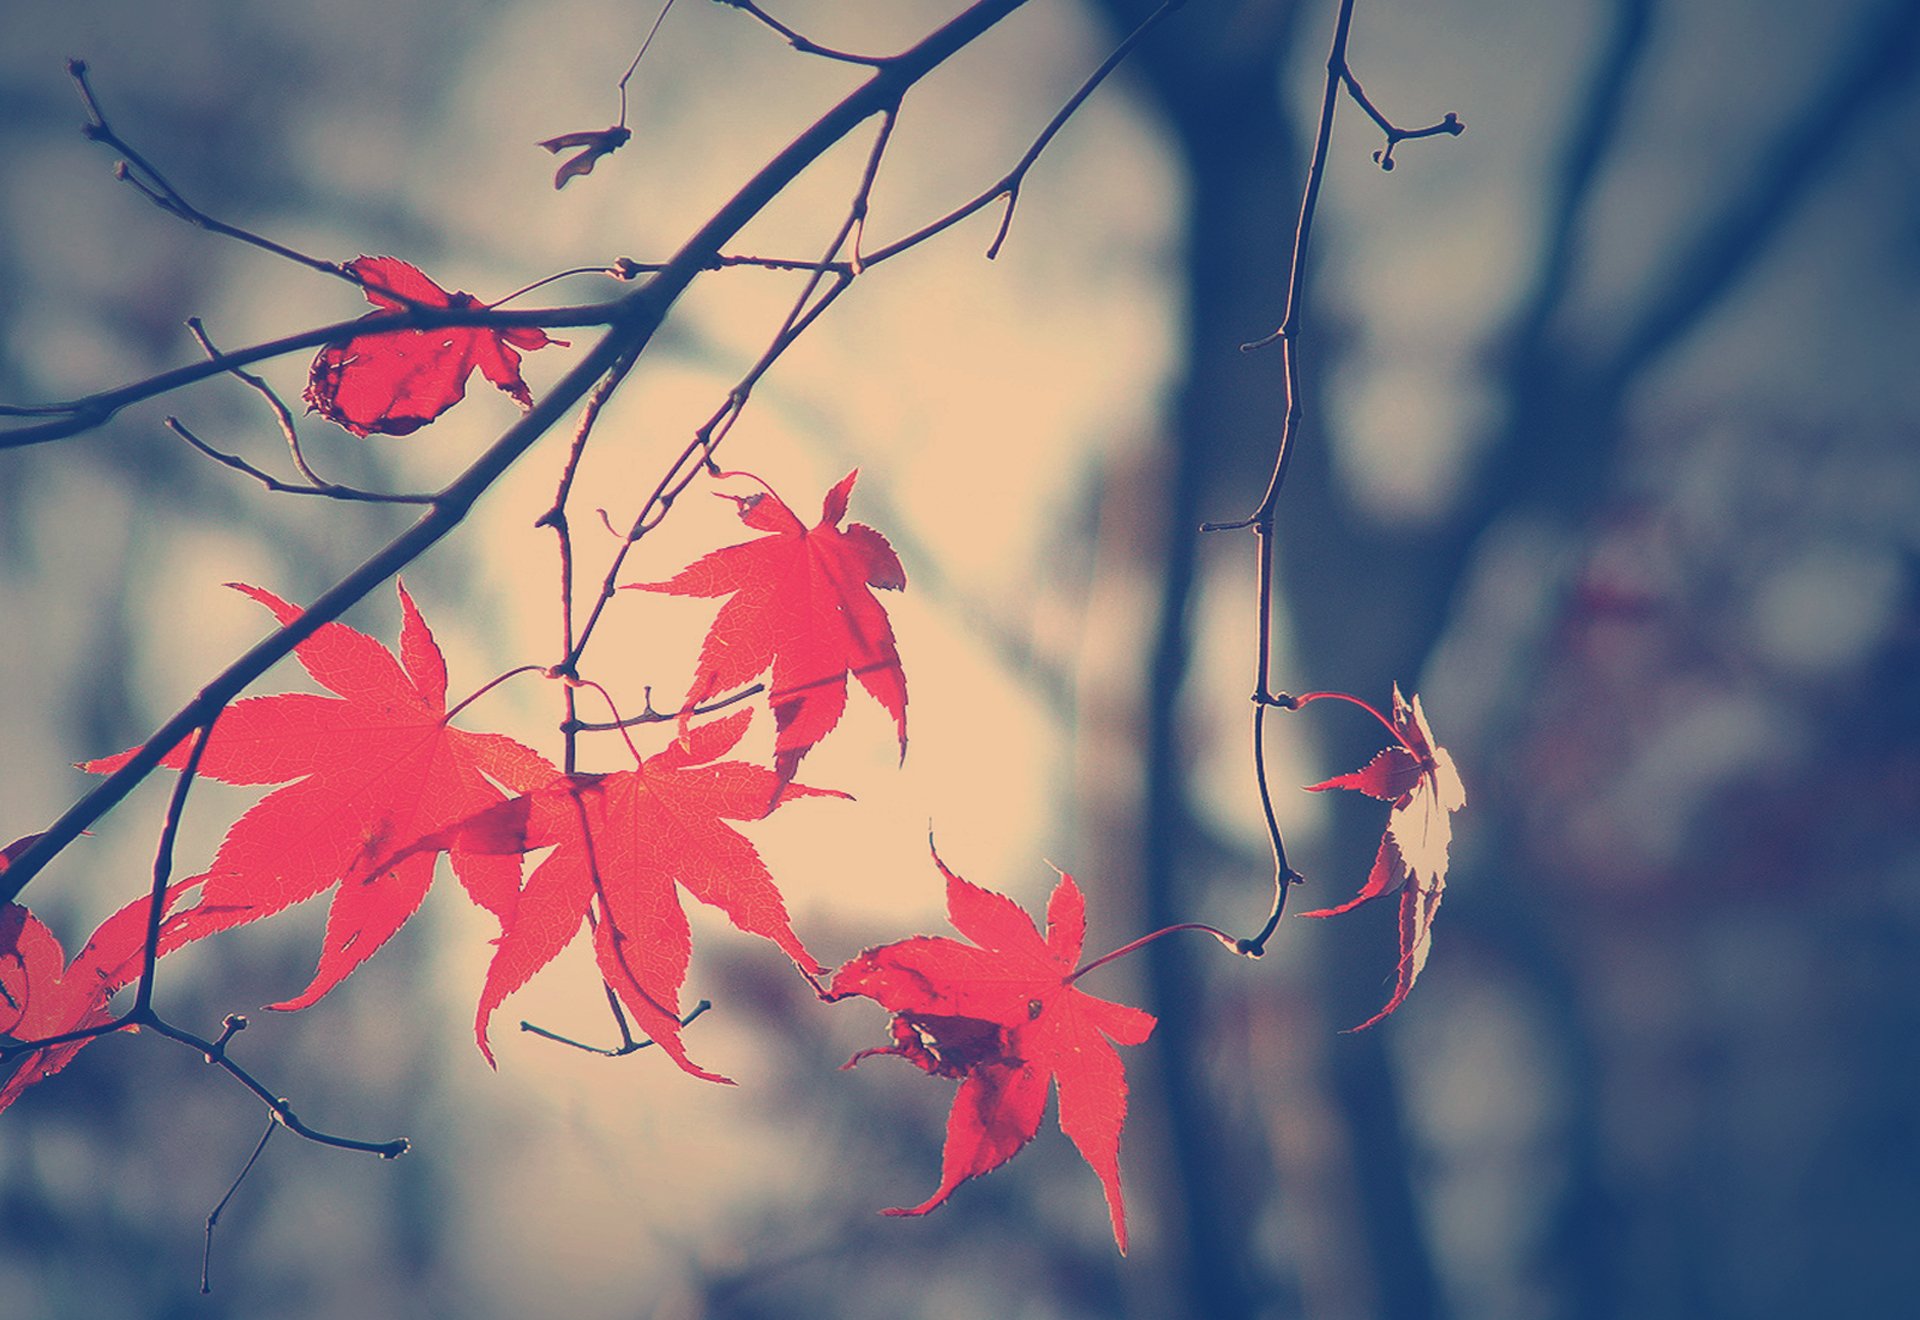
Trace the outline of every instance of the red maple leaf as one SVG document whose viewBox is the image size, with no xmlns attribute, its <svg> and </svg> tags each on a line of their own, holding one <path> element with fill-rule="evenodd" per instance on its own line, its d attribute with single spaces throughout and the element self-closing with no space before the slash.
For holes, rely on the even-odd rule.
<svg viewBox="0 0 1920 1320">
<path fill-rule="evenodd" d="M 314 359 L 304 397 L 311 409 L 356 435 L 406 435 L 420 428 L 460 401 L 474 368 L 523 407 L 531 407 L 531 395 L 521 375 L 519 350 L 534 350 L 566 342 L 551 339 L 538 327 L 451 326 L 438 328 L 373 331 L 324 345 Z M 362 281 L 366 298 L 379 309 L 362 320 L 412 308 L 479 308 L 484 305 L 468 293 L 446 291 L 412 265 L 397 258 L 360 256 L 344 267 Z"/>
<path fill-rule="evenodd" d="M 775 768 L 783 781 L 792 778 L 802 757 L 837 725 L 845 706 L 849 672 L 894 717 L 904 758 L 907 696 L 903 671 L 887 615 L 868 588 L 903 589 L 907 579 L 898 557 L 882 534 L 859 522 L 841 528 L 857 469 L 826 493 L 820 524 L 808 529 L 773 492 L 734 499 L 744 524 L 768 535 L 709 553 L 663 583 L 632 584 L 632 589 L 705 597 L 732 596 L 720 609 L 702 645 L 696 675 L 683 704 L 682 722 L 695 706 L 772 668 L 769 697 L 776 720 Z"/>
<path fill-rule="evenodd" d="M 1029 914 L 1000 894 L 973 885 L 949 871 L 936 855 L 934 859 L 946 879 L 950 921 L 972 944 L 941 937 L 918 937 L 864 951 L 834 973 L 831 994 L 867 996 L 891 1012 L 893 1045 L 861 1051 L 846 1066 L 878 1053 L 901 1056 L 930 1074 L 961 1079 L 948 1122 L 940 1186 L 919 1206 L 884 1210 L 893 1215 L 922 1215 L 939 1205 L 965 1180 L 985 1174 L 1011 1158 L 1036 1134 L 1051 1082 L 1058 1087 L 1060 1125 L 1098 1176 L 1106 1196 L 1116 1242 L 1123 1255 L 1128 1244 L 1117 1154 L 1128 1103 L 1122 1062 L 1110 1041 L 1134 1046 L 1147 1040 L 1156 1020 L 1143 1010 L 1093 997 L 1073 985 L 1085 932 L 1085 900 L 1071 876 L 1062 873 L 1048 906 L 1048 931 L 1044 940 Z"/>
<path fill-rule="evenodd" d="M 1390 727 L 1401 741 L 1379 753 L 1361 769 L 1309 786 L 1309 791 L 1356 790 L 1393 804 L 1369 878 L 1355 897 L 1340 905 L 1299 914 L 1307 918 L 1340 915 L 1376 898 L 1399 892 L 1399 955 L 1393 992 L 1385 1007 L 1353 1031 L 1374 1025 L 1404 1003 L 1430 952 L 1432 927 L 1443 896 L 1451 835 L 1450 814 L 1466 805 L 1465 787 L 1448 752 L 1436 744 L 1417 695 L 1409 703 L 1395 685 Z"/>
<path fill-rule="evenodd" d="M 508 737 L 457 730 L 447 723 L 445 659 L 404 586 L 397 584 L 403 619 L 398 656 L 367 635 L 340 623 L 326 623 L 295 650 L 310 675 L 338 697 L 291 692 L 237 701 L 218 716 L 198 773 L 228 784 L 286 784 L 252 806 L 228 831 L 209 870 L 191 881 L 200 885 L 199 902 L 176 917 L 182 942 L 262 919 L 335 886 L 316 975 L 304 992 L 274 1009 L 303 1009 L 327 993 L 392 936 L 418 908 L 432 880 L 437 853 L 421 849 L 392 860 L 417 840 L 507 799 L 490 779 L 520 792 L 558 773 L 544 758 Z M 473 900 L 506 922 L 518 899 L 520 867 L 510 860 L 454 848 L 452 866 Z M 265 605 L 284 626 L 302 610 L 257 587 L 229 584 Z M 83 764 L 88 771 L 110 774 L 133 753 Z M 189 746 L 183 742 L 162 763 L 182 768 Z"/>
<path fill-rule="evenodd" d="M 12 902 L 0 907 L 0 1044 L 34 1041 L 103 1025 L 113 1020 L 107 1005 L 115 993 L 141 975 L 151 899 L 143 895 L 107 918 L 77 956 L 69 964 L 56 937 L 26 907 Z M 62 1070 L 92 1038 L 82 1038 L 24 1052 L 0 1085 L 0 1111 L 4 1111 L 26 1088 Z M 0 873 L 39 835 L 29 835 L 0 850 Z M 168 904 L 188 887 L 184 882 L 168 891 Z M 162 950 L 173 942 L 163 930 Z"/>
<path fill-rule="evenodd" d="M 683 1069 L 706 1080 L 729 1081 L 692 1063 L 681 1042 L 679 996 L 691 953 L 690 933 L 676 887 L 723 912 L 738 929 L 775 942 L 810 978 L 821 969 L 791 927 L 782 897 L 754 846 L 724 821 L 756 821 L 795 797 L 845 795 L 779 781 L 765 766 L 718 760 L 738 743 L 753 713 L 744 711 L 697 728 L 629 771 L 563 776 L 459 824 L 426 844 L 510 856 L 551 846 L 555 849 L 529 876 L 488 969 L 475 1018 L 476 1039 L 491 1064 L 487 1024 L 498 1005 L 571 944 L 585 922 L 591 926 L 599 970 L 641 1027 Z"/>
</svg>

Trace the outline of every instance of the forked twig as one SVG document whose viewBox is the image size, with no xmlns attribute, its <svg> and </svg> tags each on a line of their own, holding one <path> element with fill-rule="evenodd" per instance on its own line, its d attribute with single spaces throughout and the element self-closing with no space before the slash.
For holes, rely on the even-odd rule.
<svg viewBox="0 0 1920 1320">
<path fill-rule="evenodd" d="M 654 1044 L 652 1039 L 636 1040 L 624 1012 L 612 988 L 602 983 L 622 1038 L 622 1043 L 615 1047 L 594 1046 L 563 1035 L 524 1020 L 519 1023 L 520 1031 L 600 1057 L 615 1058 L 623 1057 Z M 703 998 L 679 1020 L 685 1027 L 712 1008 L 711 1002 Z"/>
<path fill-rule="evenodd" d="M 160 209 L 203 230 L 233 238 L 325 274 L 359 285 L 360 281 L 340 263 L 317 258 L 211 216 L 192 205 L 152 163 L 112 128 L 89 81 L 87 64 L 81 59 L 68 60 L 67 68 L 90 118 L 80 131 L 90 140 L 106 144 L 123 158 L 115 167 L 116 177 L 128 183 Z"/>
</svg>

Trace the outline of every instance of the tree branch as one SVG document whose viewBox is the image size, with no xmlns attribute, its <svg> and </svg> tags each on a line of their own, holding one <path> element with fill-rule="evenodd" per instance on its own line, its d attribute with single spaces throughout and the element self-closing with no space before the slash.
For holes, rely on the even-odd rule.
<svg viewBox="0 0 1920 1320">
<path fill-rule="evenodd" d="M 0 418 L 50 418 L 0 430 L 0 451 L 72 437 L 100 427 L 127 406 L 254 363 L 309 348 L 385 331 L 456 326 L 521 327 L 609 326 L 645 290 L 638 290 L 619 300 L 573 307 L 506 311 L 484 308 L 421 308 L 358 317 L 235 350 L 78 399 L 38 405 L 0 405 Z"/>
</svg>

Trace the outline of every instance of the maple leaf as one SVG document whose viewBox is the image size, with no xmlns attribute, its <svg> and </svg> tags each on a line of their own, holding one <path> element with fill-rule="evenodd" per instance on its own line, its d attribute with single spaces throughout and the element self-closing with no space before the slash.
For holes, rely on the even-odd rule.
<svg viewBox="0 0 1920 1320">
<path fill-rule="evenodd" d="M 744 524 L 768 535 L 709 553 L 665 582 L 636 584 L 625 588 L 700 597 L 728 596 L 704 639 L 695 678 L 682 706 L 682 727 L 693 707 L 772 668 L 769 697 L 776 721 L 775 768 L 783 782 L 792 778 L 802 757 L 837 725 L 845 706 L 849 672 L 894 717 L 903 759 L 906 746 L 906 686 L 888 616 L 869 588 L 900 590 L 907 584 L 904 569 L 884 535 L 861 523 L 840 527 L 858 473 L 855 469 L 827 492 L 820 523 L 809 529 L 772 491 L 748 497 L 732 496 Z"/>
<path fill-rule="evenodd" d="M 301 995 L 270 1007 L 293 1011 L 317 1001 L 369 957 L 414 914 L 431 884 L 437 853 L 420 849 L 398 861 L 388 861 L 422 837 L 508 799 L 492 780 L 520 792 L 559 773 L 544 758 L 509 737 L 456 730 L 447 721 L 445 659 L 405 587 L 396 583 L 403 619 L 398 656 L 367 635 L 338 622 L 325 623 L 294 652 L 309 674 L 336 697 L 294 692 L 244 699 L 222 711 L 207 742 L 198 773 L 234 785 L 284 784 L 250 808 L 228 831 L 209 870 L 189 882 L 201 886 L 198 902 L 175 918 L 183 942 L 265 918 L 335 886 L 315 977 Z M 506 922 L 518 900 L 519 863 L 455 848 L 452 868 L 474 901 Z M 301 609 L 258 587 L 230 584 L 267 607 L 283 626 L 301 615 Z M 91 772 L 112 773 L 133 752 L 82 764 Z M 162 763 L 177 770 L 185 764 L 188 744 L 182 743 Z"/>
<path fill-rule="evenodd" d="M 560 165 L 555 175 L 554 186 L 557 191 L 573 178 L 590 174 L 598 160 L 625 145 L 632 138 L 631 130 L 618 125 L 601 130 L 571 132 L 541 141 L 535 144 L 555 154 L 577 147 L 583 149 Z"/>
<path fill-rule="evenodd" d="M 567 344 L 550 338 L 537 327 L 450 326 L 437 328 L 373 331 L 324 345 L 314 359 L 304 397 L 311 409 L 360 437 L 375 433 L 402 436 L 421 428 L 461 400 L 474 368 L 524 408 L 531 406 L 531 395 L 520 373 L 520 351 Z M 366 298 L 379 309 L 362 320 L 412 308 L 478 308 L 484 306 L 469 293 L 445 291 L 413 265 L 395 257 L 359 256 L 344 267 L 362 282 Z"/>
<path fill-rule="evenodd" d="M 114 994 L 141 974 L 152 897 L 144 895 L 118 910 L 101 925 L 69 964 L 56 937 L 26 907 L 12 902 L 0 907 L 0 1043 L 29 1042 L 103 1025 L 113 1020 L 108 1005 Z M 9 1107 L 28 1087 L 64 1069 L 92 1037 L 26 1050 L 0 1085 L 0 1112 Z M 0 850 L 0 868 L 3 872 L 39 835 L 29 835 Z M 169 889 L 165 901 L 169 904 L 190 886 L 184 882 Z M 163 927 L 162 950 L 177 944 Z"/>
<path fill-rule="evenodd" d="M 1377 754 L 1361 769 L 1309 786 L 1309 791 L 1356 790 L 1393 804 L 1370 875 L 1357 895 L 1343 904 L 1298 914 L 1314 918 L 1341 915 L 1375 899 L 1400 893 L 1399 956 L 1392 995 L 1381 1011 L 1351 1030 L 1362 1030 L 1380 1021 L 1404 1003 L 1430 953 L 1432 927 L 1443 897 L 1451 835 L 1450 814 L 1466 805 L 1465 788 L 1449 753 L 1436 744 L 1417 695 L 1409 703 L 1394 686 L 1391 727 L 1401 741 Z"/>
<path fill-rule="evenodd" d="M 564 775 L 453 827 L 426 845 L 463 847 L 471 852 L 514 856 L 551 845 L 555 849 L 529 876 L 487 971 L 475 1018 L 476 1040 L 491 1064 L 488 1025 L 495 1008 L 572 943 L 584 922 L 591 925 L 598 969 L 642 1028 L 683 1070 L 710 1081 L 729 1081 L 692 1063 L 680 1038 L 680 995 L 691 953 L 690 933 L 677 888 L 720 910 L 738 929 L 775 942 L 810 978 L 821 969 L 793 930 L 781 895 L 753 844 L 725 822 L 760 820 L 782 803 L 797 797 L 846 795 L 778 781 L 770 769 L 744 762 L 717 760 L 736 746 L 753 714 L 749 709 L 704 725 L 626 771 Z"/>
<path fill-rule="evenodd" d="M 1128 1102 L 1123 1066 L 1112 1042 L 1134 1046 L 1147 1040 L 1156 1019 L 1140 1009 L 1096 998 L 1073 984 L 1085 932 L 1085 899 L 1071 876 L 1062 873 L 1048 905 L 1048 931 L 1043 940 L 1032 918 L 1009 898 L 966 882 L 934 855 L 946 882 L 950 921 L 971 943 L 924 935 L 864 951 L 836 971 L 830 994 L 867 996 L 894 1014 L 890 1027 L 894 1045 L 860 1051 L 845 1067 L 879 1053 L 901 1056 L 930 1074 L 961 1079 L 947 1128 L 940 1186 L 920 1205 L 883 1211 L 895 1215 L 922 1215 L 943 1203 L 962 1182 L 994 1170 L 1018 1152 L 1038 1131 L 1050 1083 L 1057 1086 L 1059 1124 L 1095 1172 L 1104 1190 L 1116 1242 L 1123 1255 L 1128 1245 L 1117 1153 Z"/>
</svg>

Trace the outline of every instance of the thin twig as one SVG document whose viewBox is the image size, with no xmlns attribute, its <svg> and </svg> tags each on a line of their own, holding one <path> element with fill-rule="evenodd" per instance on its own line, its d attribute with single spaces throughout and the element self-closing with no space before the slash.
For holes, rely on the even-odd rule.
<svg viewBox="0 0 1920 1320">
<path fill-rule="evenodd" d="M 356 502 L 425 505 L 433 503 L 435 497 L 429 494 L 415 494 L 376 492 L 326 483 L 318 486 L 288 483 L 236 456 L 217 449 L 196 435 L 176 417 L 168 416 L 162 422 L 173 433 L 204 455 L 229 468 L 255 479 L 269 492 L 324 498 L 347 502 Z"/>
<path fill-rule="evenodd" d="M 623 1010 L 610 986 L 606 986 L 608 997 L 623 1038 L 622 1044 L 616 1047 L 603 1047 L 587 1044 L 523 1020 L 519 1025 L 523 1032 L 588 1053 L 607 1058 L 620 1058 L 654 1044 L 652 1039 L 636 1040 L 632 1034 Z M 709 1000 L 701 999 L 689 1012 L 680 1018 L 681 1026 L 687 1026 L 713 1006 Z"/>
<path fill-rule="evenodd" d="M 898 57 L 892 56 L 866 56 L 824 46 L 805 37 L 790 27 L 771 16 L 752 0 L 716 0 L 718 4 L 740 10 L 781 36 L 797 51 L 830 60 L 878 68 L 882 68 Z"/>
<path fill-rule="evenodd" d="M 645 758 L 627 731 L 637 722 L 622 718 L 616 699 L 604 685 L 594 680 L 580 679 L 575 680 L 579 687 L 595 692 L 606 704 L 613 718 L 610 727 L 618 732 L 637 765 L 644 763 Z"/>
<path fill-rule="evenodd" d="M 822 262 L 810 259 L 774 258 L 740 254 L 717 254 L 707 262 L 707 269 L 750 268 L 784 272 L 826 270 L 832 273 L 845 273 L 851 266 L 846 261 Z M 631 280 L 641 274 L 653 273 L 666 269 L 667 262 L 644 262 L 628 257 L 619 257 L 605 271 L 622 280 Z"/>
<path fill-rule="evenodd" d="M 1089 97 L 1096 91 L 1153 29 L 1185 5 L 1186 0 L 1167 0 L 1122 40 L 1095 71 L 1089 75 L 1049 121 L 1015 165 L 1002 178 L 960 206 L 867 257 L 865 263 L 869 268 L 915 247 L 1004 197 L 1007 203 L 999 227 L 986 255 L 995 259 L 1006 239 L 1022 183 L 1047 147 Z"/>
<path fill-rule="evenodd" d="M 269 1140 L 279 1125 L 277 1118 L 269 1118 L 264 1131 L 248 1159 L 228 1190 L 206 1218 L 200 1291 L 203 1296 L 212 1292 L 210 1280 L 210 1263 L 214 1232 L 221 1215 L 261 1156 Z"/>
<path fill-rule="evenodd" d="M 63 1044 L 90 1040 L 119 1031 L 130 1025 L 138 1025 L 131 1022 L 132 1014 L 127 1014 L 107 1022 L 74 1029 L 41 1038 L 0 1043 L 0 1066 L 18 1057 Z"/>
<path fill-rule="evenodd" d="M 314 257 L 213 217 L 191 205 L 152 163 L 116 133 L 109 123 L 88 79 L 88 67 L 84 61 L 76 59 L 68 61 L 67 70 L 91 119 L 81 130 L 88 139 L 107 145 L 123 157 L 114 173 L 167 213 L 207 231 L 234 238 L 317 271 L 359 286 L 363 283 L 342 264 Z"/>
<path fill-rule="evenodd" d="M 564 680 L 574 680 L 574 554 L 567 505 L 589 437 L 606 405 L 637 359 L 631 354 L 616 361 L 589 395 L 563 467 L 552 506 L 534 524 L 553 528 L 557 539 L 562 662 L 548 671 Z M 565 681 L 561 685 L 563 709 L 560 726 L 564 743 L 563 770 L 571 774 L 577 769 L 577 718 L 575 682 Z"/>
<path fill-rule="evenodd" d="M 275 1116 L 277 1121 L 298 1135 L 317 1144 L 375 1154 L 385 1159 L 396 1158 L 410 1150 L 411 1143 L 405 1138 L 383 1141 L 370 1141 L 331 1134 L 311 1127 L 300 1119 L 287 1099 L 275 1095 L 242 1066 L 234 1062 L 224 1049 L 153 1014 L 140 1024 L 150 1028 L 159 1034 L 187 1045 L 233 1077 L 260 1099 Z"/>
<path fill-rule="evenodd" d="M 273 389 L 260 377 L 234 366 L 229 373 L 260 395 L 273 413 L 297 470 L 316 488 L 330 487 L 334 484 L 319 477 L 308 463 L 302 450 L 291 412 Z M 210 359 L 219 359 L 220 352 L 210 339 L 200 318 L 191 316 L 186 323 L 190 331 Z"/>
<path fill-rule="evenodd" d="M 679 720 L 681 711 L 656 711 L 651 702 L 651 686 L 646 691 L 646 706 L 642 713 L 611 722 L 574 721 L 570 727 L 576 732 L 605 732 L 648 724 Z M 687 713 L 693 717 L 717 712 L 766 691 L 765 683 L 756 683 L 730 694 L 695 706 Z"/>
<path fill-rule="evenodd" d="M 151 1011 L 159 943 L 166 909 L 173 866 L 173 850 L 188 795 L 218 718 L 217 712 L 198 732 L 172 791 L 164 819 L 153 868 L 147 925 L 144 941 L 141 973 L 131 1016 L 138 1017 Z"/>
<path fill-rule="evenodd" d="M 1450 111 L 1438 122 L 1421 128 L 1405 129 L 1396 126 L 1375 106 L 1349 68 L 1342 68 L 1341 79 L 1351 97 L 1384 133 L 1387 140 L 1384 148 L 1373 153 L 1373 158 L 1383 171 L 1389 172 L 1394 168 L 1393 151 L 1400 142 L 1441 135 L 1457 136 L 1464 131 L 1464 124 Z"/>
<path fill-rule="evenodd" d="M 269 492 L 311 495 L 344 501 L 377 503 L 424 504 L 432 502 L 432 495 L 376 492 L 339 484 L 319 476 L 305 456 L 291 412 L 267 381 L 234 365 L 228 373 L 259 394 L 273 414 L 296 470 L 308 481 L 306 486 L 285 482 L 237 456 L 217 450 L 192 433 L 175 417 L 164 419 L 167 427 L 203 454 L 262 483 Z M 219 361 L 222 356 L 199 317 L 190 317 L 185 324 L 210 360 Z"/>
<path fill-rule="evenodd" d="M 885 151 L 898 121 L 898 107 L 894 106 L 885 113 L 872 146 L 850 210 L 849 221 L 851 252 L 849 262 L 850 274 L 859 276 L 863 271 L 862 246 L 871 196 Z M 824 266 L 810 277 L 816 282 L 825 274 Z M 789 318 L 788 326 L 804 305 L 804 298 Z M 837 254 L 838 246 L 826 259 L 831 261 Z"/>
<path fill-rule="evenodd" d="M 192 1048 L 209 1064 L 221 1068 L 263 1102 L 280 1123 L 304 1139 L 332 1147 L 367 1152 L 392 1160 L 407 1152 L 411 1144 L 405 1137 L 387 1141 L 371 1141 L 331 1134 L 309 1126 L 298 1117 L 288 1100 L 277 1096 L 229 1055 L 227 1047 L 232 1037 L 247 1024 L 244 1017 L 228 1014 L 219 1038 L 209 1041 L 164 1019 L 149 1004 L 137 1007 L 110 1021 L 33 1040 L 16 1042 L 0 1048 L 0 1064 L 22 1055 L 66 1043 L 88 1040 L 130 1028 L 143 1028 Z"/>
<path fill-rule="evenodd" d="M 1274 897 L 1270 913 L 1258 932 L 1247 941 L 1246 951 L 1258 957 L 1284 913 L 1288 892 L 1300 875 L 1290 864 L 1273 799 L 1266 754 L 1265 724 L 1270 705 L 1273 624 L 1275 509 L 1291 458 L 1302 407 L 1295 340 L 1303 301 L 1307 252 L 1327 161 L 1336 106 L 1344 73 L 1354 0 L 1341 0 L 1329 57 L 1318 125 L 1305 183 L 1290 262 L 1286 307 L 1279 329 L 1260 344 L 1279 340 L 1283 363 L 1285 403 L 1272 474 L 1256 512 L 1238 525 L 1256 530 L 1257 575 L 1255 684 L 1251 739 L 1256 787 L 1273 859 Z"/>
<path fill-rule="evenodd" d="M 628 106 L 628 86 L 630 81 L 673 5 L 676 0 L 665 0 L 659 12 L 627 69 L 618 82 L 619 113 L 616 128 L 626 129 Z"/>
</svg>

